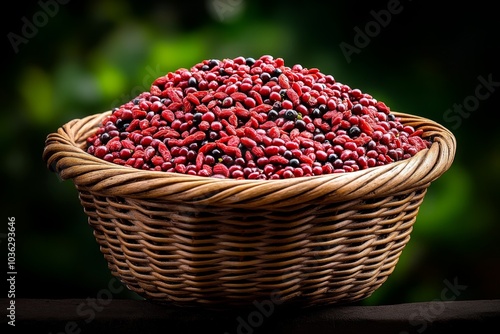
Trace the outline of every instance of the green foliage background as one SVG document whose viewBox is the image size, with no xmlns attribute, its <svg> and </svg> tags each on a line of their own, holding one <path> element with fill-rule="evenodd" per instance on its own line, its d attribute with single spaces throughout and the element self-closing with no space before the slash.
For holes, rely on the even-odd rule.
<svg viewBox="0 0 500 334">
<path fill-rule="evenodd" d="M 108 110 L 127 101 L 148 88 L 153 79 L 181 67 L 188 68 L 203 59 L 269 55 L 284 58 L 287 65 L 299 63 L 306 67 L 316 67 L 341 82 L 371 94 L 395 110 L 430 118 L 448 127 L 457 137 L 458 149 L 453 167 L 429 187 L 409 242 L 395 270 L 383 286 L 361 304 L 371 305 L 439 300 L 446 280 L 468 286 L 457 299 L 500 299 L 500 233 L 498 196 L 500 160 L 500 148 L 495 115 L 498 111 L 500 92 L 497 86 L 468 113 L 451 119 L 445 116 L 448 109 L 471 100 L 482 77 L 500 83 L 497 61 L 499 36 L 494 11 L 480 1 L 438 8 L 429 1 L 400 1 L 398 13 L 389 17 L 390 21 L 376 29 L 375 15 L 397 1 L 350 2 L 217 0 L 197 1 L 130 1 L 106 0 L 85 2 L 44 0 L 14 4 L 4 22 L 3 54 L 0 125 L 2 213 L 7 227 L 7 217 L 16 216 L 17 294 L 18 298 L 86 298 L 105 288 L 112 277 L 87 224 L 74 187 L 70 181 L 61 182 L 44 164 L 41 158 L 45 137 L 69 120 Z M 360 41 L 357 28 L 372 35 Z M 122 298 L 138 298 L 135 294 L 123 291 Z M 27 21 L 36 24 L 34 32 L 25 27 Z M 42 4 L 57 4 L 50 13 Z M 355 52 L 346 53 L 346 44 L 354 48 Z"/>
</svg>

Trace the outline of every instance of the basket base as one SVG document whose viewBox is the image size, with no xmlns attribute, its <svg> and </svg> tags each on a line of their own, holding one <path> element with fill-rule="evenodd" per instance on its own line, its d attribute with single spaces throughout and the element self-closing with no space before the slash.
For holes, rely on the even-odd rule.
<svg viewBox="0 0 500 334">
<path fill-rule="evenodd" d="M 126 198 L 96 196 L 83 189 L 79 189 L 81 202 L 84 207 L 96 239 L 112 273 L 122 281 L 131 291 L 148 300 L 173 306 L 224 309 L 235 307 L 251 307 L 255 302 L 272 300 L 274 304 L 302 307 L 352 303 L 368 298 L 392 273 L 402 251 L 408 241 L 420 205 L 426 192 L 425 188 L 382 198 L 355 200 L 328 206 L 300 206 L 292 212 L 238 210 L 239 219 L 235 219 L 235 211 L 206 206 L 202 208 L 178 204 Z"/>
</svg>

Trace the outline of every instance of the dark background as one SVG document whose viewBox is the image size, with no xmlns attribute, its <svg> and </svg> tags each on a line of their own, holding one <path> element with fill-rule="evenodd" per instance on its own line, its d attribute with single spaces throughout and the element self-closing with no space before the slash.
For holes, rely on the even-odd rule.
<svg viewBox="0 0 500 334">
<path fill-rule="evenodd" d="M 306 67 L 315 67 L 339 81 L 371 94 L 395 110 L 430 118 L 446 126 L 455 134 L 458 144 L 454 165 L 430 187 L 422 205 L 410 239 L 395 270 L 383 286 L 360 304 L 373 305 L 439 300 L 449 281 L 467 287 L 454 297 L 460 300 L 500 299 L 500 234 L 498 192 L 499 187 L 500 153 L 497 119 L 500 93 L 500 73 L 497 66 L 499 37 L 498 16 L 486 1 L 477 1 L 436 7 L 436 2 L 402 0 L 382 27 L 374 18 L 398 1 L 372 1 L 367 4 L 356 1 L 270 1 L 230 0 L 193 1 L 106 1 L 42 1 L 12 3 L 13 9 L 4 11 L 3 27 L 0 130 L 1 150 L 1 208 L 3 223 L 0 233 L 7 233 L 7 217 L 16 217 L 16 298 L 94 298 L 112 279 L 78 200 L 78 195 L 71 181 L 62 181 L 44 165 L 41 157 L 46 136 L 70 120 L 105 111 L 126 102 L 148 88 L 155 78 L 181 67 L 187 68 L 204 59 L 243 56 L 257 57 L 266 54 L 284 58 L 287 65 L 299 63 Z M 484 80 L 493 82 L 489 91 L 484 87 L 478 91 L 489 96 L 479 99 L 475 90 Z M 468 109 L 461 115 L 453 111 L 454 105 L 465 104 Z M 116 298 L 139 298 L 134 294 L 123 290 Z M 1 234 L 0 245 L 6 255 L 6 238 Z M 364 39 L 358 35 L 367 28 L 370 36 Z M 347 44 L 356 51 L 346 55 Z"/>
</svg>

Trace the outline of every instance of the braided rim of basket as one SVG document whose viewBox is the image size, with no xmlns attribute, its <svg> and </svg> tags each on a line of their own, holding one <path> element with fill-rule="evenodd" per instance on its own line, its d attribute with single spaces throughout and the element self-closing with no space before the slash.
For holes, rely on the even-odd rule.
<svg viewBox="0 0 500 334">
<path fill-rule="evenodd" d="M 431 147 L 421 151 L 411 158 L 380 166 L 352 172 L 274 180 L 248 180 L 222 179 L 157 171 L 141 170 L 108 162 L 94 156 L 85 151 L 86 140 L 97 128 L 104 117 L 110 114 L 110 111 L 71 121 L 60 127 L 58 131 L 47 136 L 43 153 L 43 158 L 50 170 L 54 171 L 64 180 L 71 179 L 77 187 L 83 187 L 96 194 L 104 196 L 120 196 L 134 198 L 162 200 L 177 202 L 238 208 L 261 207 L 279 208 L 293 206 L 308 201 L 319 200 L 318 204 L 340 202 L 362 197 L 367 198 L 384 196 L 412 189 L 425 188 L 449 169 L 454 159 L 456 148 L 456 140 L 452 133 L 443 126 L 431 120 L 418 116 L 394 112 L 400 118 L 402 123 L 423 130 L 423 136 L 433 141 Z"/>
</svg>

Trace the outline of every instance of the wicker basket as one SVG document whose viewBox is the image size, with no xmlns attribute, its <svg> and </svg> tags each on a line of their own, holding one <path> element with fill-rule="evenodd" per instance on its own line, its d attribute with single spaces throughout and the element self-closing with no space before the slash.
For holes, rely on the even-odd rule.
<svg viewBox="0 0 500 334">
<path fill-rule="evenodd" d="M 72 120 L 47 137 L 42 159 L 64 180 L 72 179 L 79 193 L 79 198 L 111 272 L 131 290 L 148 300 L 179 306 L 197 306 L 209 308 L 226 308 L 251 305 L 253 301 L 280 297 L 280 303 L 301 307 L 355 302 L 369 297 L 392 273 L 403 249 L 407 243 L 427 188 L 451 166 L 456 150 L 456 139 L 446 128 L 428 119 L 401 113 L 395 113 L 404 123 L 425 131 L 423 135 L 433 140 L 432 146 L 409 159 L 355 172 L 278 180 L 244 180 L 222 179 L 134 169 L 106 162 L 84 152 L 85 140 L 98 126 L 108 112 Z"/>
</svg>

